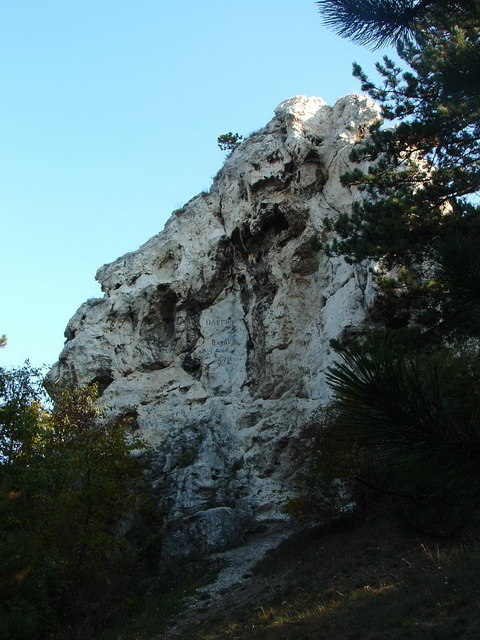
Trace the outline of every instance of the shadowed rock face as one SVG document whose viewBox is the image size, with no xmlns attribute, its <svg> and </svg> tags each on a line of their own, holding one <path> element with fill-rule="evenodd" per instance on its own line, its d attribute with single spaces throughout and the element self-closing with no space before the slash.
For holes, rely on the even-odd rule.
<svg viewBox="0 0 480 640">
<path fill-rule="evenodd" d="M 251 136 L 233 152 L 215 178 L 210 192 L 197 196 L 172 214 L 163 231 L 136 250 L 99 269 L 97 276 L 105 297 L 85 302 L 69 322 L 65 333 L 67 342 L 50 376 L 50 382 L 98 383 L 106 403 L 117 412 L 135 416 L 140 433 L 156 450 L 151 480 L 167 516 L 164 557 L 229 548 L 256 521 L 283 517 L 281 509 L 292 492 L 293 462 L 303 447 L 297 436 L 310 416 L 329 399 L 324 374 L 333 357 L 328 341 L 364 323 L 372 295 L 367 266 L 350 266 L 340 258 L 328 258 L 320 247 L 325 236 L 324 221 L 349 210 L 355 194 L 340 185 L 340 177 L 349 167 L 348 156 L 352 145 L 378 116 L 378 109 L 369 99 L 354 95 L 340 99 L 332 109 L 321 98 L 294 97 L 280 104 L 268 126 Z"/>
</svg>

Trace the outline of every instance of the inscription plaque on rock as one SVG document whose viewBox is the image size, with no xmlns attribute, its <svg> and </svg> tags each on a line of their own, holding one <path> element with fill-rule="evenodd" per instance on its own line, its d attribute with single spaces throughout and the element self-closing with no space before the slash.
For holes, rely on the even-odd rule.
<svg viewBox="0 0 480 640">
<path fill-rule="evenodd" d="M 238 337 L 237 323 L 231 318 L 206 318 L 203 322 L 204 342 L 203 346 L 196 353 L 209 365 L 215 364 L 219 366 L 231 364 L 233 362 L 236 349 L 241 346 Z"/>
</svg>

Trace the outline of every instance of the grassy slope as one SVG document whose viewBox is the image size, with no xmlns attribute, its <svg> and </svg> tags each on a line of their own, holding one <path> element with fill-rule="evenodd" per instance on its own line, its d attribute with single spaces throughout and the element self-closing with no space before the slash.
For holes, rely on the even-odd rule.
<svg viewBox="0 0 480 640">
<path fill-rule="evenodd" d="M 151 601 L 144 610 L 119 630 L 100 636 L 98 640 L 156 640 L 171 638 L 182 640 L 359 640 L 472 640 L 480 638 L 480 553 L 475 551 L 467 555 L 453 553 L 448 556 L 434 545 L 427 546 L 400 536 L 384 517 L 379 516 L 341 531 L 327 533 L 317 530 L 297 535 L 269 554 L 249 577 L 236 587 L 211 602 L 203 595 L 204 605 L 195 612 L 182 611 L 180 590 L 169 595 L 168 601 Z"/>
</svg>

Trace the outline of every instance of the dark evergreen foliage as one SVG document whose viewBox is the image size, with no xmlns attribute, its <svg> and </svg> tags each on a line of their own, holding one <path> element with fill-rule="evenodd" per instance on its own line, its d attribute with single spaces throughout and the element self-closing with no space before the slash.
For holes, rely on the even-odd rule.
<svg viewBox="0 0 480 640">
<path fill-rule="evenodd" d="M 229 133 L 218 135 L 217 141 L 219 148 L 223 151 L 233 151 L 242 141 L 244 137 L 237 133 L 227 132 Z"/>
<path fill-rule="evenodd" d="M 375 48 L 397 41 L 412 34 L 416 23 L 435 0 L 422 0 L 416 3 L 409 0 L 318 0 L 318 4 L 326 25 L 332 28 L 341 36 L 363 45 L 375 45 Z"/>
<path fill-rule="evenodd" d="M 336 425 L 349 443 L 369 457 L 369 475 L 359 480 L 393 496 L 405 520 L 415 531 L 460 543 L 480 538 L 480 478 L 478 463 L 480 452 L 480 362 L 477 351 L 480 334 L 480 213 L 478 202 L 480 187 L 480 2 L 473 0 L 446 3 L 441 0 L 414 4 L 371 0 L 354 6 L 342 0 L 323 0 L 319 4 L 328 22 L 340 33 L 364 44 L 382 44 L 395 40 L 399 57 L 407 67 L 405 71 L 386 56 L 377 66 L 382 83 L 373 83 L 357 64 L 353 73 L 362 82 L 362 89 L 380 104 L 384 121 L 373 126 L 368 140 L 353 149 L 351 157 L 359 167 L 342 177 L 345 185 L 355 185 L 363 195 L 350 212 L 339 217 L 328 250 L 354 262 L 374 257 L 380 267 L 377 301 L 371 317 L 383 330 L 360 343 L 341 346 L 340 361 L 330 370 L 329 381 L 336 394 Z"/>
<path fill-rule="evenodd" d="M 440 356 L 420 357 L 388 337 L 372 336 L 363 346 L 351 345 L 341 352 L 342 360 L 329 370 L 329 380 L 336 393 L 337 420 L 357 447 L 369 456 L 370 468 L 368 478 L 359 479 L 395 497 L 397 505 L 406 521 L 419 532 L 447 540 L 464 542 L 480 538 L 480 395 L 477 385 L 480 365 L 475 355 L 463 353 L 454 355 L 443 352 Z M 465 386 L 469 386 L 469 398 L 465 397 Z"/>
<path fill-rule="evenodd" d="M 444 272 L 440 278 L 440 252 L 450 245 L 450 273 L 452 266 L 452 251 L 455 246 L 464 272 L 475 267 L 465 265 L 466 256 L 473 255 L 473 251 L 458 252 L 458 242 L 451 239 L 461 237 L 473 244 L 480 235 L 480 223 L 477 200 L 480 187 L 480 96 L 472 90 L 469 78 L 476 77 L 480 55 L 479 33 L 480 21 L 480 4 L 468 0 L 456 6 L 457 15 L 450 5 L 436 6 L 437 18 L 418 31 L 410 42 L 397 44 L 399 56 L 411 69 L 404 71 L 387 57 L 376 67 L 384 82 L 379 86 L 371 81 L 357 64 L 353 73 L 362 81 L 362 88 L 380 103 L 384 120 L 397 123 L 389 128 L 375 125 L 367 142 L 353 150 L 352 159 L 360 163 L 358 168 L 343 176 L 344 184 L 357 186 L 365 196 L 355 204 L 351 214 L 341 216 L 335 224 L 337 234 L 328 247 L 331 252 L 345 254 L 348 260 L 355 261 L 370 257 L 380 259 L 387 270 L 398 266 L 409 271 L 409 276 L 399 285 L 404 291 L 407 287 L 416 303 L 423 294 L 425 314 L 409 316 L 428 325 L 435 315 L 444 330 L 453 326 L 446 316 L 459 304 L 447 304 L 455 288 L 447 285 Z M 443 317 L 432 311 L 443 306 Z"/>
</svg>

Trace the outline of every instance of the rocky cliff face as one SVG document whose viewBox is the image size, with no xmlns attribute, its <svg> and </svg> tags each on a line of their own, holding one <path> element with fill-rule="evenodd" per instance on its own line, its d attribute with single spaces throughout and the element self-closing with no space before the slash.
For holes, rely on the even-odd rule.
<svg viewBox="0 0 480 640">
<path fill-rule="evenodd" d="M 367 268 L 326 256 L 320 247 L 325 237 L 324 221 L 350 209 L 353 193 L 340 185 L 340 176 L 349 166 L 348 156 L 353 143 L 362 137 L 379 112 L 369 99 L 353 95 L 340 99 L 332 109 L 320 98 L 295 97 L 280 104 L 268 126 L 253 134 L 231 154 L 216 177 L 210 192 L 198 195 L 171 216 L 163 231 L 136 250 L 97 271 L 105 297 L 84 302 L 66 327 L 66 344 L 50 376 L 50 382 L 98 383 L 106 403 L 135 420 L 142 435 L 156 451 L 152 482 L 168 517 L 163 556 L 224 549 L 237 542 L 253 522 L 284 517 L 281 510 L 292 490 L 292 474 L 301 444 L 297 436 L 311 415 L 329 398 L 324 373 L 333 357 L 328 341 L 362 325 L 373 296 Z"/>
</svg>

